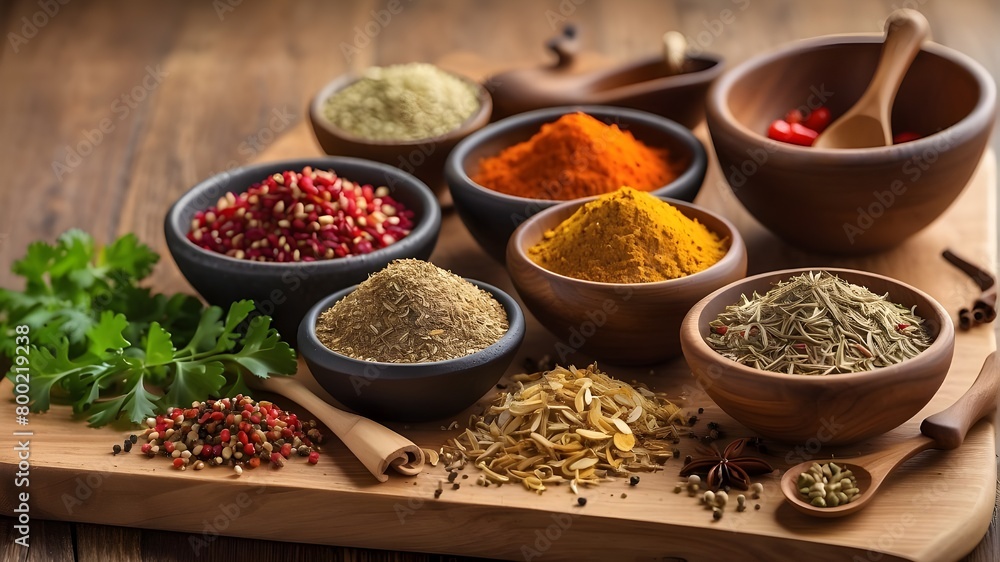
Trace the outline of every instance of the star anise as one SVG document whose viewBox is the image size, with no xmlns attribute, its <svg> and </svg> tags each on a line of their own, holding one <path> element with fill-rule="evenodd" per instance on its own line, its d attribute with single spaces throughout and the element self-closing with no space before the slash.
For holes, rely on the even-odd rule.
<svg viewBox="0 0 1000 562">
<path fill-rule="evenodd" d="M 726 486 L 747 490 L 751 484 L 750 476 L 766 474 L 773 472 L 773 468 L 765 461 L 759 458 L 748 456 L 742 456 L 743 450 L 747 443 L 748 439 L 743 438 L 732 441 L 721 453 L 714 443 L 709 447 L 698 447 L 706 456 L 702 458 L 697 458 L 685 464 L 680 472 L 680 476 L 688 476 L 692 474 L 707 474 L 707 484 L 710 489 L 717 489 Z"/>
</svg>

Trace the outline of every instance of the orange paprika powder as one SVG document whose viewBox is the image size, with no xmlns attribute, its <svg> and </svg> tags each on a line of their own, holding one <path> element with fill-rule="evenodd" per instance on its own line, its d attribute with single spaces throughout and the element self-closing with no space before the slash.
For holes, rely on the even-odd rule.
<svg viewBox="0 0 1000 562">
<path fill-rule="evenodd" d="M 650 148 L 616 125 L 608 125 L 589 115 L 580 112 L 564 115 L 555 122 L 546 124 L 529 140 L 507 148 L 495 156 L 482 159 L 473 181 L 494 191 L 521 197 L 554 200 L 568 200 L 613 192 L 625 184 L 641 191 L 653 191 L 674 180 L 678 174 L 671 163 L 667 150 Z"/>
</svg>

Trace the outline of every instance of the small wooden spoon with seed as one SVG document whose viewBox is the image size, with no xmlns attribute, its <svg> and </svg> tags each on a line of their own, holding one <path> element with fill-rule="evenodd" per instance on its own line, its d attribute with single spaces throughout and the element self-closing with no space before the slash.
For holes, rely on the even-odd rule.
<svg viewBox="0 0 1000 562">
<path fill-rule="evenodd" d="M 924 419 L 920 427 L 921 435 L 907 439 L 884 450 L 853 458 L 836 460 L 838 465 L 853 472 L 861 493 L 855 501 L 835 507 L 817 507 L 810 504 L 800 495 L 797 485 L 798 476 L 812 467 L 813 461 L 808 461 L 791 467 L 782 476 L 780 486 L 785 498 L 798 510 L 809 515 L 828 518 L 845 516 L 861 510 L 871 501 L 886 478 L 900 465 L 920 452 L 931 448 L 945 450 L 956 449 L 962 444 L 968 431 L 975 423 L 996 411 L 998 391 L 1000 391 L 1000 363 L 994 350 L 987 358 L 975 382 L 958 401 L 945 410 Z"/>
</svg>

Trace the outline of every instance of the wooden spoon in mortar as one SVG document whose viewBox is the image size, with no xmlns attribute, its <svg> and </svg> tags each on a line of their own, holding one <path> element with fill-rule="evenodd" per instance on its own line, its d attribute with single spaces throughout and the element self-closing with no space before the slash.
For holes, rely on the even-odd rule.
<svg viewBox="0 0 1000 562">
<path fill-rule="evenodd" d="M 414 476 L 421 472 L 424 462 L 424 452 L 411 441 L 388 428 L 366 418 L 337 409 L 319 398 L 293 377 L 273 377 L 265 379 L 250 377 L 251 385 L 259 389 L 281 395 L 295 402 L 307 410 L 331 429 L 376 479 L 383 483 L 389 479 L 385 473 L 389 467 L 406 476 Z"/>
<path fill-rule="evenodd" d="M 898 89 L 908 69 L 930 32 L 929 23 L 920 12 L 909 9 L 900 9 L 891 13 L 886 22 L 886 36 L 878 66 L 870 84 L 859 100 L 841 117 L 832 123 L 815 141 L 813 146 L 820 148 L 839 148 L 843 149 L 879 147 L 892 145 L 891 110 Z"/>
<path fill-rule="evenodd" d="M 834 460 L 838 465 L 853 472 L 862 494 L 855 501 L 835 507 L 817 507 L 810 504 L 801 496 L 797 487 L 798 475 L 809 470 L 814 461 L 807 461 L 791 467 L 782 476 L 780 486 L 785 498 L 798 510 L 809 515 L 829 518 L 846 516 L 862 509 L 873 499 L 876 493 L 889 474 L 904 462 L 922 451 L 932 448 L 944 450 L 956 449 L 962 444 L 969 429 L 979 420 L 996 411 L 998 391 L 1000 387 L 1000 363 L 995 350 L 987 358 L 975 382 L 958 401 L 945 410 L 924 419 L 920 427 L 921 435 L 907 439 L 884 450 L 853 458 Z"/>
</svg>

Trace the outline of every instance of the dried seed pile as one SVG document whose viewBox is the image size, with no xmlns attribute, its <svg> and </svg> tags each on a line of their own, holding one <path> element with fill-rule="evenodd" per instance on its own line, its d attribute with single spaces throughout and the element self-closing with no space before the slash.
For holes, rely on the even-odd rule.
<svg viewBox="0 0 1000 562">
<path fill-rule="evenodd" d="M 704 508 L 712 512 L 713 520 L 718 521 L 723 517 L 726 506 L 729 502 L 728 492 L 724 490 L 714 491 L 710 489 L 702 492 L 702 480 L 697 474 L 691 474 L 685 481 L 677 483 L 674 489 L 674 493 L 679 494 L 686 489 L 690 497 L 698 497 L 701 504 Z M 736 511 L 740 513 L 747 511 L 747 496 L 741 493 L 736 496 Z M 764 486 L 758 482 L 750 485 L 749 490 L 752 499 L 760 499 Z M 758 503 L 753 507 L 758 511 L 762 506 Z"/>
<path fill-rule="evenodd" d="M 331 350 L 361 360 L 396 363 L 415 363 L 448 360 L 478 352 L 495 343 L 506 333 L 508 326 L 506 311 L 490 294 L 458 276 L 424 261 L 412 259 L 394 261 L 362 283 L 352 292 L 320 315 L 316 328 L 319 340 Z"/>
<path fill-rule="evenodd" d="M 439 136 L 457 128 L 478 110 L 480 105 L 476 89 L 471 83 L 427 63 L 411 63 L 382 67 L 370 67 L 359 80 L 337 92 L 324 103 L 324 115 L 334 125 L 356 136 L 372 140 L 395 141 L 415 141 Z"/>
<path fill-rule="evenodd" d="M 634 471 L 653 471 L 673 456 L 672 446 L 678 436 L 674 423 L 682 422 L 683 412 L 662 395 L 612 378 L 591 365 L 586 369 L 556 367 L 551 371 L 515 376 L 516 390 L 501 393 L 484 415 L 472 419 L 468 429 L 441 449 L 450 470 L 472 463 L 483 471 L 481 484 L 519 482 L 527 489 L 541 493 L 548 484 L 569 481 L 571 490 L 576 494 L 579 485 L 595 485 L 608 476 L 627 476 Z"/>
<path fill-rule="evenodd" d="M 324 440 L 313 419 L 306 422 L 266 401 L 256 403 L 248 396 L 238 395 L 234 397 L 192 403 L 191 408 L 172 408 L 168 414 L 146 419 L 147 430 L 141 435 L 148 441 L 141 446 L 141 451 L 151 457 L 160 454 L 171 457 L 175 469 L 186 470 L 189 466 L 198 471 L 206 466 L 231 465 L 238 474 L 242 474 L 243 466 L 254 468 L 269 462 L 275 467 L 281 467 L 293 453 L 307 458 L 309 463 L 316 464 L 319 459 L 318 445 Z"/>
<path fill-rule="evenodd" d="M 824 464 L 814 463 L 809 470 L 799 475 L 797 479 L 797 487 L 801 496 L 812 505 L 819 507 L 834 507 L 852 502 L 860 497 L 861 493 L 856 479 L 851 470 L 843 468 L 833 462 Z"/>
<path fill-rule="evenodd" d="M 763 295 L 755 293 L 751 299 L 742 294 L 740 303 L 730 306 L 710 323 L 711 333 L 705 340 L 718 353 L 741 364 L 769 371 L 789 374 L 822 375 L 867 371 L 899 363 L 916 356 L 930 345 L 930 339 L 915 311 L 889 301 L 887 295 L 876 295 L 864 287 L 849 283 L 832 274 L 820 271 L 804 273 L 780 283 Z"/>
<path fill-rule="evenodd" d="M 226 193 L 212 208 L 195 213 L 187 238 L 195 244 L 205 249 L 239 259 L 280 262 L 307 262 L 369 253 L 392 244 L 409 235 L 413 227 L 414 213 L 392 198 L 388 188 L 357 184 L 338 176 L 332 171 L 315 170 L 306 166 L 301 172 L 287 171 L 269 176 L 240 194 Z"/>
</svg>

